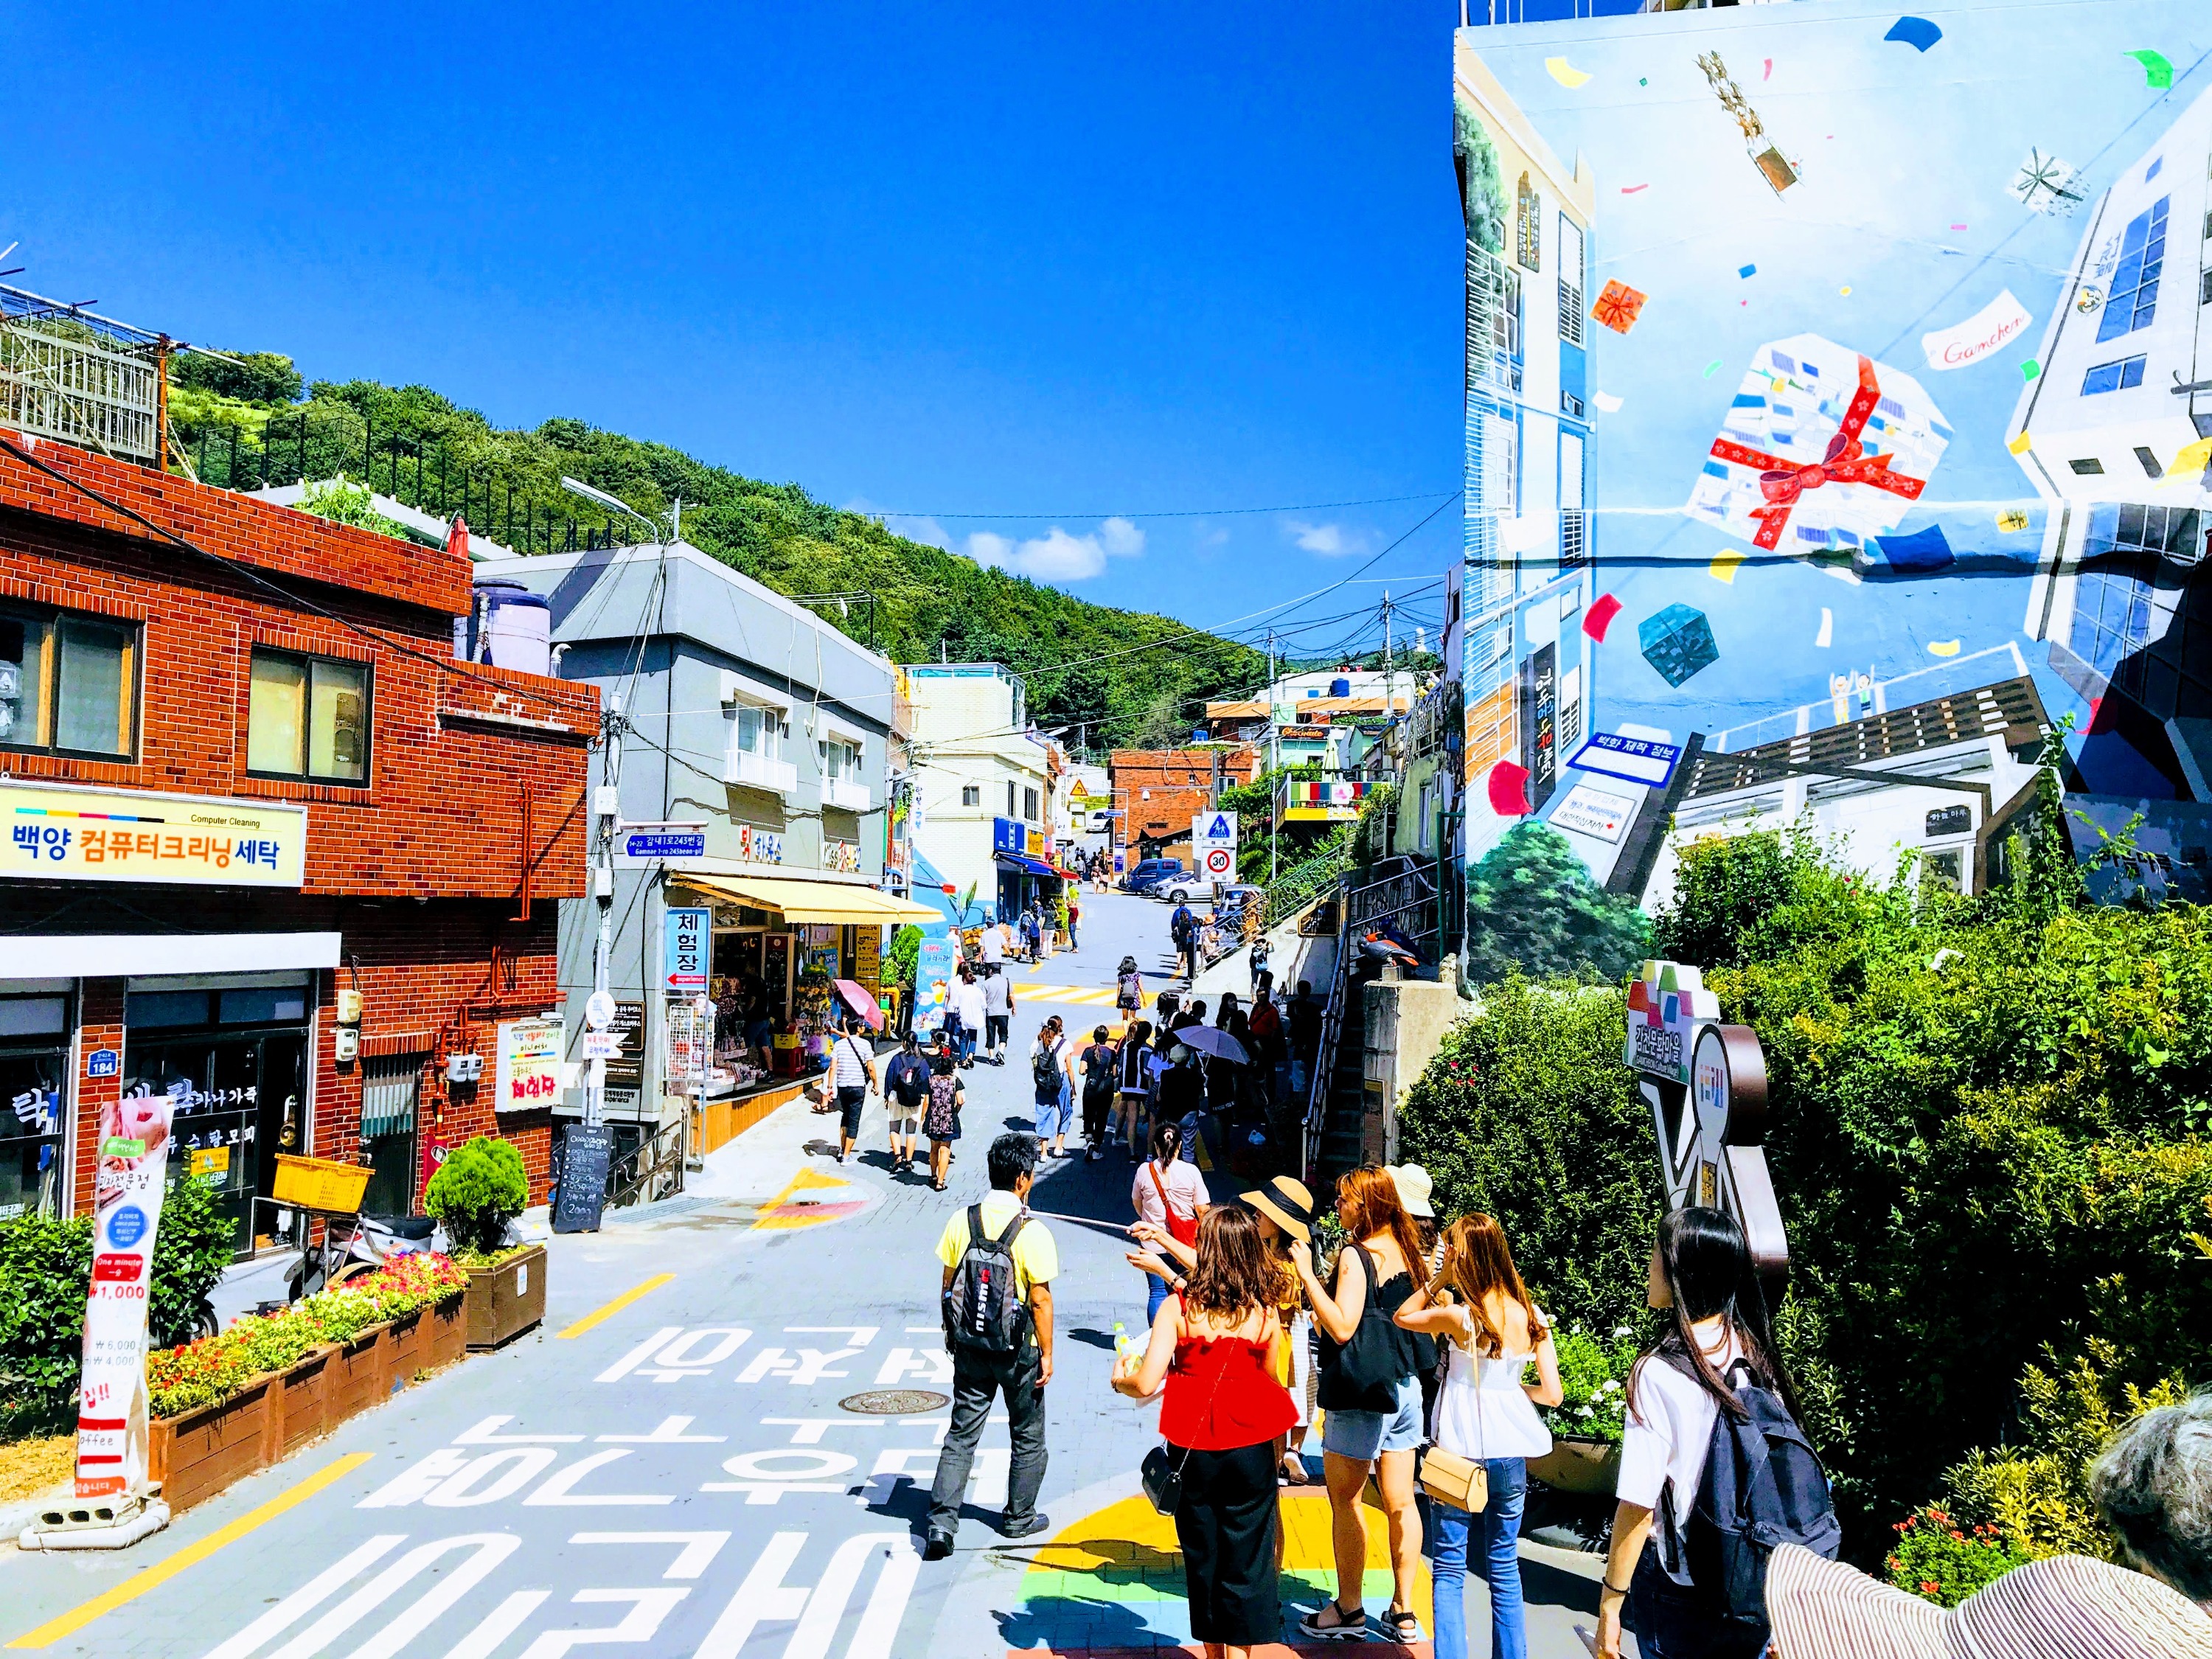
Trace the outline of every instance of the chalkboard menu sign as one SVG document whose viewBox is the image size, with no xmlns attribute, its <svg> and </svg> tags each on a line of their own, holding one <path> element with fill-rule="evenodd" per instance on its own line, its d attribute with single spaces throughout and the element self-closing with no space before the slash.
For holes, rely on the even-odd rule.
<svg viewBox="0 0 2212 1659">
<path fill-rule="evenodd" d="M 613 1130 L 610 1126 L 570 1123 L 562 1138 L 562 1158 L 557 1194 L 551 1221 L 553 1232 L 562 1233 L 599 1230 L 613 1149 Z"/>
</svg>

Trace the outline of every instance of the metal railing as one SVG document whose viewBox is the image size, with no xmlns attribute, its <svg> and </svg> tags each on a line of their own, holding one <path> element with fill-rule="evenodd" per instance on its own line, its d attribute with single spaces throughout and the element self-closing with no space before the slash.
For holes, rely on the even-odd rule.
<svg viewBox="0 0 2212 1659">
<path fill-rule="evenodd" d="M 1336 886 L 1349 865 L 1350 838 L 1347 835 L 1324 847 L 1321 852 L 1279 875 L 1265 890 L 1261 926 L 1272 929 L 1318 896 Z"/>
<path fill-rule="evenodd" d="M 661 1126 L 634 1150 L 614 1161 L 609 1169 L 607 1206 L 623 1207 L 672 1196 L 682 1191 L 685 1122 L 681 1117 Z"/>
</svg>

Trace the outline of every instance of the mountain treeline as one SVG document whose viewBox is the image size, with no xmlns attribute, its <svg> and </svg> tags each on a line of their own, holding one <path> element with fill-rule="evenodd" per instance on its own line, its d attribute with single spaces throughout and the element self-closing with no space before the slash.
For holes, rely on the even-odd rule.
<svg viewBox="0 0 2212 1659">
<path fill-rule="evenodd" d="M 899 661 L 997 660 L 1026 680 L 1031 719 L 1042 726 L 1079 726 L 1086 747 L 1163 745 L 1188 738 L 1208 698 L 1245 694 L 1265 682 L 1264 654 L 1158 615 L 1109 608 L 890 532 L 868 516 L 825 505 L 797 483 L 770 484 L 659 445 L 558 416 L 529 430 L 501 428 L 427 387 L 304 380 L 289 358 L 278 354 L 185 354 L 173 362 L 171 416 L 184 455 L 206 481 L 236 488 L 344 475 L 440 517 L 459 510 L 473 529 L 522 552 L 646 539 L 645 527 L 562 489 L 563 473 L 609 493 L 661 523 L 680 497 L 684 539 L 781 592 L 806 603 L 844 631 Z"/>
</svg>

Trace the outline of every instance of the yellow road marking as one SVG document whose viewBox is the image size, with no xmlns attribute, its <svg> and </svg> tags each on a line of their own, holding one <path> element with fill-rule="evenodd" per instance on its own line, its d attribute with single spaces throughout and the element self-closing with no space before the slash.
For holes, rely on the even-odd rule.
<svg viewBox="0 0 2212 1659">
<path fill-rule="evenodd" d="M 558 1333 L 557 1338 L 565 1339 L 580 1336 L 654 1290 L 672 1280 L 676 1276 L 672 1273 L 662 1273 L 648 1279 L 610 1301 Z"/>
<path fill-rule="evenodd" d="M 41 1649 L 76 1632 L 110 1612 L 140 1597 L 325 1489 L 372 1458 L 373 1454 L 363 1452 L 343 1455 L 280 1495 L 243 1515 L 204 1539 L 144 1569 L 109 1590 L 6 1644 L 10 1649 Z"/>
</svg>

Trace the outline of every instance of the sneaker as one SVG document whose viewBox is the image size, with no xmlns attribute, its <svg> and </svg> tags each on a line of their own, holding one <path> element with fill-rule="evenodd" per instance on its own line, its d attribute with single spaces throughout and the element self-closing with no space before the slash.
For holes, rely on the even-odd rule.
<svg viewBox="0 0 2212 1659">
<path fill-rule="evenodd" d="M 927 1536 L 923 1554 L 924 1561 L 937 1561 L 948 1558 L 953 1552 L 955 1540 L 951 1534 L 932 1531 Z"/>
<path fill-rule="evenodd" d="M 1000 1530 L 1004 1537 L 1016 1540 L 1049 1531 L 1052 1524 L 1048 1516 L 1042 1512 L 1033 1512 L 1030 1516 L 1018 1521 L 1011 1517 L 1003 1518 Z"/>
</svg>

